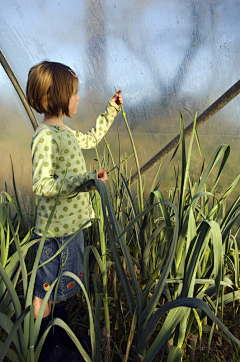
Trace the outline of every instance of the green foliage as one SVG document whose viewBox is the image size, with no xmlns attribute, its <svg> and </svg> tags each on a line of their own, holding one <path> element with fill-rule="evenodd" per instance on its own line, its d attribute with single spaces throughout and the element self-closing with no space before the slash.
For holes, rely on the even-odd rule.
<svg viewBox="0 0 240 362">
<path fill-rule="evenodd" d="M 230 153 L 230 148 L 226 145 L 219 146 L 207 166 L 204 161 L 197 181 L 191 178 L 191 161 L 193 142 L 196 137 L 201 155 L 196 126 L 196 116 L 194 120 L 194 130 L 187 150 L 185 142 L 182 111 L 180 115 L 181 142 L 174 153 L 166 170 L 160 175 L 160 166 L 152 185 L 150 195 L 145 194 L 144 179 L 140 175 L 138 156 L 124 111 L 123 116 L 127 127 L 139 176 L 137 197 L 133 195 L 129 181 L 130 177 L 127 165 L 128 157 L 122 158 L 119 141 L 119 158 L 116 164 L 107 141 L 101 161 L 96 149 L 99 166 L 105 165 L 111 170 L 109 174 L 108 191 L 100 180 L 92 180 L 87 183 L 95 183 L 96 191 L 91 191 L 91 198 L 96 217 L 88 229 L 89 243 L 84 255 L 85 288 L 77 277 L 72 276 L 81 286 L 88 310 L 92 345 L 91 358 L 84 350 L 74 334 L 64 322 L 58 319 L 52 319 L 38 344 L 37 340 L 41 322 L 47 299 L 62 273 L 57 278 L 46 295 L 36 321 L 34 321 L 32 302 L 35 278 L 48 227 L 58 201 L 57 199 L 45 231 L 42 237 L 39 249 L 30 271 L 26 264 L 26 256 L 36 240 L 32 239 L 31 222 L 26 223 L 24 214 L 7 192 L 2 193 L 0 208 L 1 253 L 0 258 L 0 301 L 1 327 L 5 333 L 5 341 L 1 343 L 0 361 L 7 355 L 12 361 L 37 361 L 42 346 L 49 330 L 54 324 L 58 324 L 67 331 L 86 361 L 100 362 L 102 353 L 109 362 L 113 360 L 116 352 L 123 361 L 127 361 L 132 352 L 131 348 L 135 346 L 135 360 L 143 362 L 154 361 L 157 354 L 168 355 L 167 362 L 190 361 L 189 357 L 184 355 L 190 334 L 198 335 L 201 343 L 202 332 L 209 332 L 208 351 L 210 347 L 213 333 L 221 334 L 230 343 L 234 342 L 240 347 L 240 341 L 224 326 L 223 319 L 225 305 L 240 299 L 239 284 L 239 253 L 237 243 L 237 223 L 240 211 L 239 196 L 226 211 L 226 201 L 238 183 L 240 174 L 233 182 L 222 196 L 217 200 L 216 191 Z M 161 184 L 180 149 L 182 163 L 175 168 L 175 184 L 171 188 L 167 196 L 161 192 Z M 115 329 L 122 332 L 120 343 L 114 342 Z M 22 282 L 22 297 L 15 292 L 20 278 Z M 211 327 L 204 324 L 207 316 L 213 321 Z M 111 340 L 114 344 L 114 349 L 109 348 Z M 15 315 L 16 319 L 15 324 L 10 319 Z M 24 231 L 22 223 L 29 226 Z M 15 211 L 14 216 L 10 213 L 10 208 Z M 60 253 L 63 247 L 67 247 L 67 242 L 56 254 Z M 109 346 L 103 353 L 104 345 Z M 9 346 L 14 343 L 14 350 Z"/>
<path fill-rule="evenodd" d="M 182 112 L 180 116 L 181 128 L 181 141 L 182 157 L 181 174 L 176 170 L 176 184 L 169 194 L 169 200 L 165 200 L 159 189 L 163 176 L 157 183 L 146 202 L 143 210 L 140 200 L 145 200 L 144 194 L 140 195 L 135 205 L 127 180 L 122 175 L 125 171 L 122 164 L 119 170 L 122 180 L 122 185 L 118 176 L 110 178 L 112 203 L 119 206 L 115 212 L 118 223 L 114 219 L 114 214 L 108 212 L 105 219 L 105 231 L 109 240 L 110 254 L 114 261 L 111 267 L 116 269 L 118 277 L 121 282 L 131 317 L 138 306 L 137 337 L 137 349 L 139 360 L 152 361 L 161 347 L 166 346 L 166 342 L 173 336 L 173 346 L 170 350 L 168 361 L 180 361 L 185 347 L 189 332 L 202 333 L 202 322 L 206 314 L 223 329 L 229 338 L 239 343 L 217 317 L 219 306 L 223 309 L 224 304 L 240 297 L 237 290 L 239 274 L 239 262 L 236 235 L 232 235 L 232 228 L 239 216 L 239 199 L 235 201 L 226 215 L 222 215 L 226 200 L 237 184 L 240 176 L 236 179 L 219 200 L 215 196 L 216 189 L 229 155 L 230 147 L 222 144 L 216 151 L 205 170 L 203 165 L 198 181 L 193 182 L 190 177 L 191 151 L 195 134 L 198 141 L 194 118 L 194 129 L 187 154 L 185 143 Z M 162 327 L 150 348 L 147 347 L 164 313 L 166 317 Z M 213 172 L 217 175 L 207 192 L 207 182 Z M 168 303 L 161 307 L 158 302 L 163 296 Z M 121 257 L 126 261 L 127 270 L 123 268 Z M 210 345 L 215 323 L 213 324 L 209 340 Z M 228 287 L 233 291 L 227 294 L 223 291 Z M 109 237 L 108 229 L 116 235 Z M 235 285 L 228 277 L 234 276 Z M 135 160 L 137 154 L 133 145 Z M 107 225 L 110 221 L 113 231 Z M 102 198 L 103 208 L 105 210 L 105 203 Z M 221 215 L 222 222 L 218 223 Z M 139 187 L 140 193 L 144 189 Z"/>
</svg>

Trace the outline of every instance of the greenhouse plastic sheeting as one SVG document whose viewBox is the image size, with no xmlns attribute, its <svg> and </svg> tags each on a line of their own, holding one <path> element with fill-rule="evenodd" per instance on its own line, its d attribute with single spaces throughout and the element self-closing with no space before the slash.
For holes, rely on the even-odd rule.
<svg viewBox="0 0 240 362">
<path fill-rule="evenodd" d="M 76 116 L 66 120 L 67 125 L 85 132 L 94 124 L 96 118 L 104 109 L 108 99 L 113 95 L 116 89 L 122 89 L 125 111 L 136 145 L 141 166 L 145 163 L 179 133 L 179 110 L 186 107 L 193 115 L 201 113 L 239 79 L 240 49 L 239 35 L 240 31 L 240 2 L 235 0 L 204 1 L 188 0 L 124 0 L 118 1 L 106 0 L 1 0 L 0 24 L 1 38 L 0 44 L 1 50 L 24 91 L 30 67 L 45 59 L 65 63 L 75 70 L 80 80 L 80 101 Z M 12 159 L 16 183 L 20 198 L 26 205 L 34 198 L 31 189 L 31 153 L 30 146 L 33 128 L 26 112 L 4 69 L 0 66 L 0 139 L 1 171 L 0 182 L 2 191 L 7 183 L 8 191 L 12 192 L 13 181 L 11 168 L 10 155 Z M 205 124 L 199 131 L 203 154 L 209 159 L 219 144 L 226 143 L 232 147 L 228 173 L 224 179 L 227 186 L 240 171 L 238 160 L 239 148 L 239 97 L 238 96 Z M 118 139 L 120 137 L 120 154 L 124 157 L 132 153 L 123 117 L 119 115 L 107 135 L 107 140 L 116 158 L 117 163 L 119 150 Z M 97 167 L 95 150 L 84 152 L 90 168 Z M 157 169 L 155 168 L 145 176 L 147 187 L 151 182 Z M 192 119 L 186 111 L 184 117 L 186 126 Z M 195 148 L 195 163 L 200 163 L 200 156 Z M 164 187 L 168 188 L 173 186 L 167 178 Z M 134 162 L 129 161 L 132 172 L 136 171 Z M 163 163 L 163 170 L 169 161 L 170 154 Z M 99 148 L 100 158 L 104 144 L 103 140 Z M 39 124 L 43 117 L 36 114 Z M 226 187 L 223 183 L 221 192 Z"/>
</svg>

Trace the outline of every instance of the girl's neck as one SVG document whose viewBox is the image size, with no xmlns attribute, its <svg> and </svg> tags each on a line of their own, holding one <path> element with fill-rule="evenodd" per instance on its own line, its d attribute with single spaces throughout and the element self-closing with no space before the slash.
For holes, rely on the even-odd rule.
<svg viewBox="0 0 240 362">
<path fill-rule="evenodd" d="M 51 116 L 47 114 L 44 114 L 44 118 L 42 123 L 44 123 L 54 126 L 60 126 L 64 127 L 63 119 L 64 115 L 60 114 L 57 116 Z"/>
</svg>

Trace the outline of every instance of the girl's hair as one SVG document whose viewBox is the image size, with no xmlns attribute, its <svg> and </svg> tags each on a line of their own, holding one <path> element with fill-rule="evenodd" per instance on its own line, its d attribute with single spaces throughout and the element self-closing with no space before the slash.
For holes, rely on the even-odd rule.
<svg viewBox="0 0 240 362">
<path fill-rule="evenodd" d="M 78 79 L 74 71 L 66 65 L 59 63 L 47 61 L 42 61 L 42 62 L 32 67 L 29 72 L 26 90 L 27 99 L 31 107 L 32 107 L 40 114 L 44 113 L 53 116 L 58 116 L 61 112 L 66 116 L 70 117 L 68 108 L 70 99 L 78 85 Z"/>
</svg>

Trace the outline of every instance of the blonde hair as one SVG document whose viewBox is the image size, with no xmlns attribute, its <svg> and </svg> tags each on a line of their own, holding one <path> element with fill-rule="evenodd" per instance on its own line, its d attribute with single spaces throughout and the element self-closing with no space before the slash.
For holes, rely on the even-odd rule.
<svg viewBox="0 0 240 362">
<path fill-rule="evenodd" d="M 39 113 L 49 114 L 51 116 L 57 116 L 61 113 L 69 117 L 69 101 L 75 90 L 78 86 L 78 79 L 74 71 L 66 65 L 59 63 L 47 61 L 42 61 L 42 62 L 32 67 L 29 72 L 26 90 L 27 99 L 29 104 L 33 108 Z"/>
</svg>

